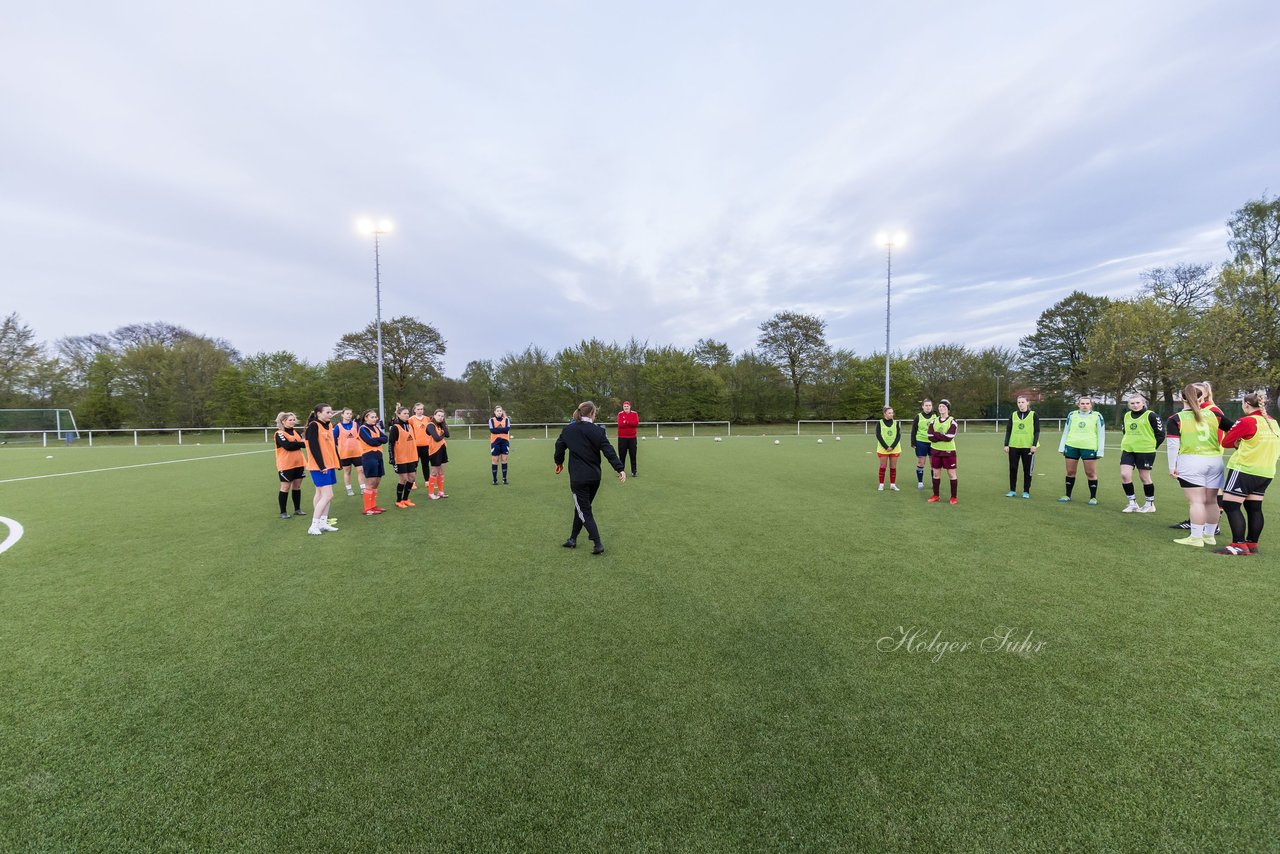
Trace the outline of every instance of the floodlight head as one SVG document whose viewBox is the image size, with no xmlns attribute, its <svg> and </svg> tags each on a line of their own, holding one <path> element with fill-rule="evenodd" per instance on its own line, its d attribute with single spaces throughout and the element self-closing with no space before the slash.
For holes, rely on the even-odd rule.
<svg viewBox="0 0 1280 854">
<path fill-rule="evenodd" d="M 363 217 L 357 220 L 356 225 L 357 231 L 362 234 L 367 235 L 384 234 L 389 233 L 394 229 L 394 224 L 390 219 L 384 218 L 377 220 L 367 217 Z"/>
<path fill-rule="evenodd" d="M 891 232 L 883 231 L 876 234 L 876 244 L 882 246 L 901 246 L 905 244 L 908 235 L 901 231 Z"/>
</svg>

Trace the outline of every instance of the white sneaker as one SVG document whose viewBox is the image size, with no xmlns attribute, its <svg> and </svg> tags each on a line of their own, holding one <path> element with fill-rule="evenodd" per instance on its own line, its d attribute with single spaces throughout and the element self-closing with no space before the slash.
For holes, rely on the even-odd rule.
<svg viewBox="0 0 1280 854">
<path fill-rule="evenodd" d="M 883 492 L 885 488 L 884 484 L 882 483 L 878 485 L 878 489 L 877 491 Z"/>
<path fill-rule="evenodd" d="M 323 533 L 321 529 L 315 524 L 312 524 L 308 530 L 307 534 L 318 536 Z"/>
<path fill-rule="evenodd" d="M 325 521 L 317 526 L 312 527 L 318 527 L 319 532 L 337 532 L 339 529 L 329 524 Z"/>
<path fill-rule="evenodd" d="M 921 491 L 924 487 L 923 488 L 923 483 L 919 482 L 917 484 L 917 489 Z"/>
<path fill-rule="evenodd" d="M 347 488 L 346 492 L 347 496 L 352 497 L 354 497 L 355 493 L 351 488 Z"/>
<path fill-rule="evenodd" d="M 889 487 L 891 491 L 900 491 L 899 487 L 895 484 L 890 484 L 890 487 Z"/>
<path fill-rule="evenodd" d="M 1122 511 L 1124 513 L 1131 513 L 1140 512 L 1139 506 L 1134 502 L 1130 500 L 1127 505 Z"/>
<path fill-rule="evenodd" d="M 1136 512 L 1143 513 L 1152 513 L 1156 512 L 1156 506 L 1154 502 L 1146 502 L 1143 506 L 1139 508 Z"/>
</svg>

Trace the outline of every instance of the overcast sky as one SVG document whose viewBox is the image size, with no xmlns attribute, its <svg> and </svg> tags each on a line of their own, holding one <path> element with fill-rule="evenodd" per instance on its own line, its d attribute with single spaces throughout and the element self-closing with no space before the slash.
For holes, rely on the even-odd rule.
<svg viewBox="0 0 1280 854">
<path fill-rule="evenodd" d="M 0 312 L 17 311 L 44 341 L 158 319 L 228 340 L 245 354 L 285 348 L 313 361 L 328 358 L 337 339 L 374 319 L 373 245 L 352 226 L 359 214 L 393 217 L 397 231 L 382 241 L 383 318 L 408 313 L 436 325 L 448 341 L 447 373 L 534 343 L 553 351 L 587 337 L 689 346 L 702 336 L 727 341 L 736 353 L 754 345 L 759 324 L 780 309 L 821 314 L 833 344 L 865 354 L 884 347 L 885 256 L 874 235 L 887 227 L 910 235 L 894 253 L 893 348 L 945 342 L 1015 345 L 1043 309 L 1074 289 L 1120 296 L 1137 290 L 1140 270 L 1159 265 L 1226 260 L 1224 220 L 1247 200 L 1280 190 L 1280 4 L 1273 2 L 820 2 L 325 2 L 52 2 L 7 5 L 0 22 L 0 241 L 5 293 Z"/>
</svg>

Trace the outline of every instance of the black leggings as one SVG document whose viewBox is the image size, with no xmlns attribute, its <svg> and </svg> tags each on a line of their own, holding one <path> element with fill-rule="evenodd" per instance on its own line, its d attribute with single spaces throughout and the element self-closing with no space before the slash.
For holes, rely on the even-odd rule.
<svg viewBox="0 0 1280 854">
<path fill-rule="evenodd" d="M 618 438 L 618 452 L 625 469 L 628 452 L 630 455 L 631 463 L 630 468 L 633 475 L 636 473 L 636 460 L 637 444 L 638 440 L 635 438 Z"/>
<path fill-rule="evenodd" d="M 574 501 L 574 514 L 572 532 L 570 539 L 576 540 L 584 526 L 591 540 L 598 545 L 601 541 L 597 525 L 592 512 L 592 502 L 600 486 L 600 480 L 581 482 L 570 482 L 571 489 Z"/>
<path fill-rule="evenodd" d="M 1034 462 L 1034 455 L 1029 448 L 1017 448 L 1011 447 L 1008 452 L 1009 472 L 1009 491 L 1016 491 L 1017 475 L 1020 461 L 1023 471 L 1023 492 L 1030 492 L 1032 471 Z"/>
</svg>

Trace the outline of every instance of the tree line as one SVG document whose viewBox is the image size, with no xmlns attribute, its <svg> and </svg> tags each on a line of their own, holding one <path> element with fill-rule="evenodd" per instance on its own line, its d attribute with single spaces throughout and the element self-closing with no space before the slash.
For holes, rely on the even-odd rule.
<svg viewBox="0 0 1280 854">
<path fill-rule="evenodd" d="M 1044 311 L 1018 347 L 971 348 L 959 343 L 938 344 L 890 355 L 891 402 L 905 418 L 923 397 L 948 398 L 957 417 L 972 418 L 1007 412 L 1016 392 L 1032 390 L 1043 415 L 1065 413 L 1075 395 L 1087 393 L 1120 399 L 1133 390 L 1143 391 L 1157 408 L 1174 409 L 1178 390 L 1190 379 L 1211 379 L 1219 389 L 1265 388 L 1274 401 L 1280 386 L 1280 201 L 1262 197 L 1235 212 L 1228 223 L 1230 258 L 1216 270 L 1209 265 L 1186 263 L 1143 271 L 1139 295 L 1125 301 L 1075 292 Z M 867 419 L 881 416 L 885 353 L 862 355 L 829 345 L 825 319 L 783 310 L 760 324 L 755 346 L 734 354 L 727 343 L 708 338 L 687 349 L 632 338 L 624 343 L 588 339 L 552 352 L 536 346 L 469 363 L 457 379 L 442 373 L 448 343 L 437 328 L 416 318 L 401 315 L 383 323 L 384 379 L 387 400 L 482 413 L 501 403 L 517 422 L 560 421 L 582 400 L 592 399 L 608 414 L 630 399 L 647 420 L 758 423 L 801 419 Z M 320 400 L 357 409 L 377 405 L 375 325 L 341 336 L 328 360 L 310 363 L 285 350 L 242 355 L 227 341 L 163 322 L 131 324 L 109 332 L 42 342 L 15 312 L 0 321 L 0 408 L 56 407 L 73 409 L 80 428 L 261 426 L 282 410 L 301 410 Z"/>
</svg>

